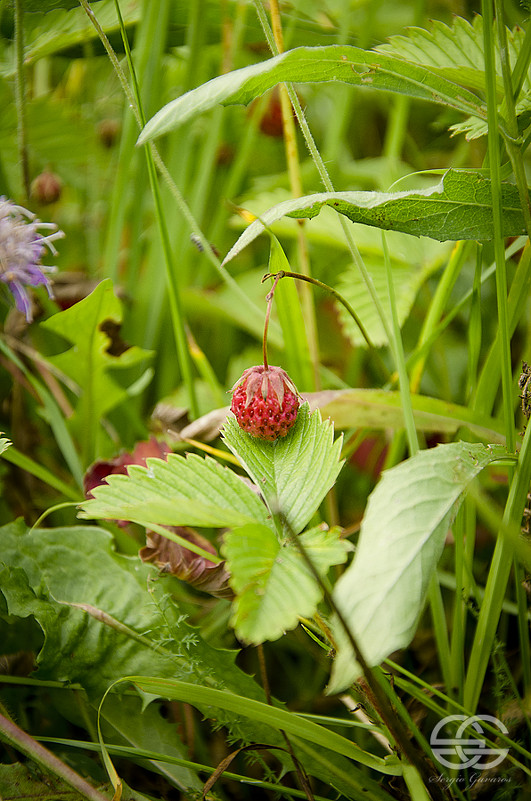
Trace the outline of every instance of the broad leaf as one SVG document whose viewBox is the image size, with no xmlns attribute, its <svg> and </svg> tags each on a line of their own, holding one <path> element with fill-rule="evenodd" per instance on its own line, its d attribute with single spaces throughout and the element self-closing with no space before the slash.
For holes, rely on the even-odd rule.
<svg viewBox="0 0 531 801">
<path fill-rule="evenodd" d="M 291 532 L 298 534 L 307 524 L 328 491 L 333 485 L 342 466 L 340 456 L 342 437 L 334 441 L 334 429 L 328 420 L 323 422 L 318 410 L 310 414 L 308 404 L 303 404 L 299 411 L 296 423 L 286 436 L 271 442 L 256 439 L 242 430 L 232 416 L 228 417 L 221 433 L 229 448 L 238 458 L 263 495 L 272 515 L 280 515 Z"/>
<path fill-rule="evenodd" d="M 183 526 L 216 527 L 232 527 L 252 522 L 267 523 L 267 511 L 257 495 L 232 471 L 209 457 L 203 458 L 193 454 L 182 456 L 170 453 L 167 461 L 155 458 L 147 458 L 147 468 L 135 465 L 128 467 L 128 475 L 108 475 L 106 485 L 101 485 L 93 490 L 94 499 L 86 501 L 81 507 L 80 516 L 87 519 L 100 518 L 131 520 L 145 525 L 153 524 Z"/>
<path fill-rule="evenodd" d="M 464 493 L 475 476 L 491 462 L 506 455 L 506 451 L 501 447 L 458 442 L 423 451 L 384 473 L 380 482 L 370 496 L 362 523 L 358 546 L 353 562 L 336 584 L 334 596 L 369 665 L 377 665 L 393 651 L 407 646 L 413 637 L 424 604 L 429 583 L 442 551 L 446 535 Z M 334 619 L 332 627 L 338 650 L 328 692 L 339 692 L 359 677 L 361 670 L 354 657 L 351 646 L 339 621 Z"/>
<path fill-rule="evenodd" d="M 354 222 L 374 226 L 386 230 L 394 230 L 417 236 L 427 236 L 439 241 L 472 239 L 489 240 L 493 238 L 491 190 L 491 181 L 481 174 L 473 171 L 448 170 L 438 184 L 432 188 L 393 193 L 354 191 L 314 194 L 283 202 L 265 212 L 260 219 L 251 223 L 224 259 L 224 264 L 231 260 L 269 226 L 284 216 L 310 219 L 318 215 L 323 207 L 329 206 Z M 524 233 L 525 225 L 516 187 L 511 184 L 502 184 L 502 195 L 504 236 L 516 236 Z"/>
<path fill-rule="evenodd" d="M 345 45 L 334 45 L 321 47 L 300 47 L 260 63 L 219 76 L 166 105 L 147 123 L 138 140 L 142 144 L 182 125 L 195 116 L 208 110 L 219 104 L 246 104 L 280 82 L 294 82 L 298 83 L 338 81 L 357 86 L 364 86 L 405 95 L 451 107 L 467 115 L 474 115 L 486 119 L 486 107 L 478 97 L 463 87 L 421 66 L 378 52 Z"/>
<path fill-rule="evenodd" d="M 80 395 L 75 411 L 69 422 L 79 441 L 83 443 L 86 464 L 92 462 L 98 451 L 96 441 L 100 433 L 100 421 L 107 413 L 129 398 L 127 390 L 120 384 L 113 372 L 134 369 L 140 371 L 153 354 L 135 346 L 116 349 L 111 335 L 113 328 L 121 324 L 122 314 L 121 302 L 114 294 L 110 278 L 99 283 L 90 295 L 66 310 L 57 313 L 41 324 L 41 328 L 54 333 L 65 339 L 70 345 L 62 352 L 47 358 L 51 363 L 73 381 L 79 389 Z"/>
<path fill-rule="evenodd" d="M 364 427 L 375 429 L 392 429 L 403 428 L 404 420 L 400 392 L 378 389 L 346 389 L 335 391 L 324 391 L 310 396 L 313 404 L 318 404 L 323 416 L 331 418 L 336 428 L 340 430 Z M 415 426 L 420 431 L 453 434 L 461 427 L 466 427 L 476 435 L 487 440 L 501 443 L 505 442 L 503 423 L 496 419 L 479 415 L 469 408 L 428 396 L 413 394 L 411 396 Z"/>
<path fill-rule="evenodd" d="M 155 582 L 149 582 L 154 570 L 133 558 L 113 553 L 112 536 L 93 526 L 28 531 L 23 522 L 4 527 L 0 532 L 1 558 L 6 567 L 0 571 L 0 593 L 12 618 L 35 618 L 45 635 L 35 678 L 82 684 L 95 706 L 111 683 L 127 675 L 173 678 L 200 686 L 225 690 L 235 699 L 252 699 L 265 702 L 264 692 L 251 677 L 235 666 L 235 652 L 212 648 L 202 639 L 198 630 L 187 624 L 181 609 L 169 600 L 173 580 L 161 577 Z M 126 697 L 107 698 L 102 711 L 107 724 L 130 743 L 149 750 L 153 746 L 174 756 L 182 753 L 182 747 L 175 728 L 149 708 L 142 715 L 138 705 L 127 706 L 132 699 Z M 376 782 L 363 775 L 355 764 L 326 749 L 296 745 L 295 750 L 308 772 L 339 789 L 348 798 L 364 797 L 376 801 L 385 801 L 389 798 Z M 256 720 L 249 720 L 206 704 L 200 706 L 202 713 L 227 727 L 233 740 L 286 745 L 277 730 Z M 197 787 L 194 775 L 188 769 L 167 765 L 165 769 L 186 786 Z"/>
<path fill-rule="evenodd" d="M 451 80 L 483 93 L 485 89 L 484 73 L 485 69 L 483 31 L 483 17 L 476 14 L 472 23 L 461 17 L 454 17 L 451 27 L 438 19 L 430 21 L 429 29 L 410 27 L 405 35 L 392 35 L 387 42 L 374 48 L 379 52 L 427 67 Z M 520 28 L 507 31 L 508 54 L 511 70 L 514 68 L 525 37 L 525 31 Z M 504 95 L 503 80 L 499 52 L 495 50 L 498 95 L 500 102 Z"/>
<path fill-rule="evenodd" d="M 267 640 L 274 640 L 296 626 L 300 617 L 312 617 L 322 596 L 321 590 L 292 539 L 287 538 L 281 543 L 274 531 L 268 526 L 254 524 L 235 529 L 227 534 L 222 549 L 231 575 L 230 583 L 237 596 L 233 604 L 232 622 L 239 639 L 247 643 L 257 644 Z M 322 577 L 331 566 L 346 561 L 349 544 L 340 538 L 339 531 L 318 527 L 300 534 L 300 541 Z"/>
</svg>

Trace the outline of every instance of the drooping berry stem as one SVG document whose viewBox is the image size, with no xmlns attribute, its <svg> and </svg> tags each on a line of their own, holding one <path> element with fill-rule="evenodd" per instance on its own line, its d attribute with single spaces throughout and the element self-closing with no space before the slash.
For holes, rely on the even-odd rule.
<svg viewBox="0 0 531 801">
<path fill-rule="evenodd" d="M 359 317 L 353 308 L 340 293 L 328 285 L 313 277 L 290 271 L 281 270 L 277 273 L 268 273 L 262 277 L 262 282 L 270 278 L 274 278 L 273 291 L 280 279 L 287 277 L 306 282 L 314 285 L 329 292 L 337 301 L 341 303 L 355 322 L 368 347 L 375 356 L 382 371 L 386 378 L 389 379 L 389 371 L 377 351 Z"/>
<path fill-rule="evenodd" d="M 265 317 L 263 339 L 263 364 L 265 369 L 268 370 L 267 347 L 267 335 L 273 299 L 275 290 L 278 283 L 283 276 L 282 272 L 272 276 L 265 276 L 274 278 L 273 285 L 266 297 L 268 303 Z M 262 282 L 266 279 L 264 278 Z"/>
</svg>

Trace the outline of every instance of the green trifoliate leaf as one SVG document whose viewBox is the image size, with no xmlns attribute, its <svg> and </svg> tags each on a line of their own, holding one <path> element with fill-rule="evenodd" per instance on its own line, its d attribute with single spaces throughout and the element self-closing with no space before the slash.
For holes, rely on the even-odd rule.
<svg viewBox="0 0 531 801">
<path fill-rule="evenodd" d="M 232 623 L 239 638 L 245 642 L 257 644 L 267 640 L 274 640 L 297 625 L 299 617 L 311 617 L 322 597 L 321 590 L 292 539 L 288 538 L 280 542 L 275 532 L 268 526 L 252 524 L 235 529 L 227 534 L 222 549 L 231 575 L 230 583 L 238 597 L 233 603 Z M 322 526 L 305 531 L 299 538 L 308 555 L 321 575 L 325 575 L 330 566 L 342 563 L 346 560 L 350 544 L 341 539 L 337 529 L 328 530 Z"/>
<path fill-rule="evenodd" d="M 223 467 L 210 457 L 203 458 L 191 453 L 186 457 L 170 454 L 167 461 L 154 458 L 147 459 L 147 468 L 135 465 L 128 467 L 128 476 L 114 475 L 106 477 L 107 484 L 96 487 L 93 491 L 94 498 L 81 505 L 80 516 L 88 519 L 101 518 L 130 520 L 146 525 L 153 524 L 210 527 L 232 527 L 252 522 L 267 523 L 267 511 L 258 496 L 231 470 Z"/>
<path fill-rule="evenodd" d="M 334 592 L 335 599 L 369 665 L 377 665 L 393 651 L 407 646 L 413 637 L 423 608 L 429 583 L 443 549 L 445 538 L 466 489 L 475 476 L 491 462 L 506 455 L 503 447 L 458 442 L 423 451 L 384 473 L 380 482 L 370 496 L 361 528 L 359 542 L 353 562 L 337 582 Z M 361 670 L 354 657 L 351 646 L 339 621 L 335 620 L 332 625 L 334 637 L 338 647 L 329 688 L 330 693 L 340 691 L 359 677 Z"/>
<path fill-rule="evenodd" d="M 323 422 L 319 410 L 310 414 L 308 403 L 300 407 L 296 423 L 286 436 L 271 442 L 255 438 L 243 431 L 231 415 L 227 419 L 222 434 L 229 448 L 237 457 L 260 490 L 272 514 L 281 516 L 289 531 L 299 533 L 309 521 L 328 491 L 334 484 L 342 465 L 340 457 L 342 437 L 334 441 L 334 428 L 328 420 Z"/>
</svg>

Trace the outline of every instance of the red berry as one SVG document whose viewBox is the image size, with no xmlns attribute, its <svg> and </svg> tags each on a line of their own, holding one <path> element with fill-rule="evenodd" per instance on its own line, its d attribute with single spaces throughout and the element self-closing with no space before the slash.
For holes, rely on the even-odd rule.
<svg viewBox="0 0 531 801">
<path fill-rule="evenodd" d="M 285 436 L 294 424 L 296 420 L 300 403 L 300 397 L 293 383 L 285 371 L 279 367 L 273 366 L 266 367 L 259 365 L 247 369 L 231 390 L 233 394 L 231 408 L 241 428 L 252 436 L 272 441 Z"/>
</svg>

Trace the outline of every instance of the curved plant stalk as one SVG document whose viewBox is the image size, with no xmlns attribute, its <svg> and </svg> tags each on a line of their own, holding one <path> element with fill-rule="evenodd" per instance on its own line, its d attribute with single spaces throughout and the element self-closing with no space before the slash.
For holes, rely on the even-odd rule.
<svg viewBox="0 0 531 801">
<path fill-rule="evenodd" d="M 179 363 L 184 383 L 188 393 L 191 410 L 194 417 L 198 416 L 198 408 L 192 371 L 190 354 L 187 345 L 185 326 L 179 287 L 172 258 L 170 242 L 164 215 L 152 150 L 148 147 L 145 151 L 151 189 L 153 194 L 157 222 L 165 260 L 168 294 L 173 328 Z M 132 81 L 133 89 L 130 88 L 124 73 L 105 33 L 99 24 L 96 17 L 87 0 L 79 0 L 97 32 L 116 71 L 139 127 L 143 127 L 145 119 L 130 49 L 118 1 L 114 0 Z"/>
<path fill-rule="evenodd" d="M 491 183 L 495 258 L 496 264 L 496 284 L 501 353 L 503 409 L 506 433 L 507 449 L 512 452 L 515 446 L 515 433 L 513 407 L 513 394 L 510 349 L 510 339 L 507 309 L 507 276 L 502 227 L 502 213 L 499 141 L 496 95 L 496 78 L 494 57 L 495 47 L 492 35 L 493 27 L 492 5 L 491 0 L 482 0 L 485 70 L 488 128 L 488 149 Z"/>
<path fill-rule="evenodd" d="M 288 277 L 309 283 L 326 291 L 332 295 L 337 302 L 341 303 L 357 325 L 368 347 L 378 363 L 383 377 L 389 379 L 389 372 L 379 353 L 373 344 L 360 319 L 356 312 L 348 302 L 337 290 L 314 277 L 291 271 L 286 271 L 282 270 L 274 274 L 268 273 L 263 276 L 262 282 L 272 277 L 276 282 L 284 277 Z"/>
<path fill-rule="evenodd" d="M 494 0 L 496 16 L 496 28 L 499 44 L 500 59 L 504 89 L 504 99 L 503 108 L 505 112 L 507 125 L 500 127 L 513 169 L 516 182 L 519 193 L 528 235 L 531 238 L 531 204 L 523 159 L 522 140 L 518 130 L 515 101 L 527 71 L 531 57 L 531 42 L 529 29 L 524 41 L 524 45 L 519 54 L 523 57 L 517 61 L 514 77 L 511 73 L 508 57 L 507 32 L 504 21 L 503 4 L 500 0 Z"/>
<path fill-rule="evenodd" d="M 14 28 L 16 64 L 15 77 L 15 101 L 17 113 L 17 128 L 18 152 L 22 176 L 22 185 L 26 201 L 30 196 L 30 181 L 27 142 L 26 115 L 26 94 L 24 68 L 24 33 L 23 28 L 24 0 L 15 0 L 14 9 Z"/>
<path fill-rule="evenodd" d="M 391 268 L 391 262 L 385 232 L 381 233 L 388 292 L 391 314 L 393 336 L 390 343 L 398 373 L 402 408 L 410 455 L 414 456 L 419 450 L 419 443 L 416 431 L 411 400 L 411 394 L 399 322 Z"/>
<path fill-rule="evenodd" d="M 206 257 L 214 267 L 224 282 L 250 311 L 254 315 L 263 313 L 248 297 L 233 278 L 221 264 L 220 260 L 212 249 L 200 226 L 191 211 L 165 165 L 155 145 L 150 143 L 149 151 L 145 151 L 149 166 L 150 158 L 170 190 L 180 212 L 190 230 L 199 241 Z M 142 117 L 135 93 L 131 89 L 121 65 L 108 39 L 87 0 L 78 0 L 95 28 L 111 62 L 136 121 L 138 127 L 142 129 Z M 182 346 L 182 352 L 181 356 L 185 365 L 190 369 L 189 357 L 182 321 L 176 320 L 175 338 Z M 166 266 L 172 283 L 168 283 L 169 291 L 176 284 L 173 272 L 169 273 L 170 267 Z M 174 298 L 172 316 L 178 313 L 178 305 L 179 301 Z M 187 387 L 191 398 L 196 403 L 193 385 Z M 118 0 L 115 0 L 119 17 L 121 21 Z M 171 253 L 168 260 L 167 264 L 171 265 Z M 132 62 L 130 74 L 134 75 Z M 152 166 L 154 181 L 156 175 Z M 123 31 L 123 22 L 120 23 Z"/>
</svg>

